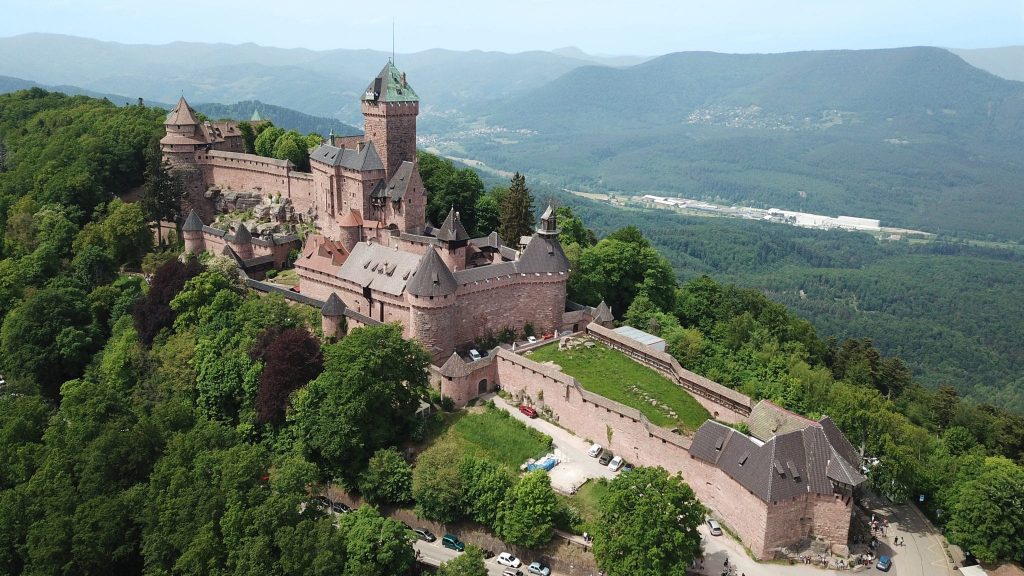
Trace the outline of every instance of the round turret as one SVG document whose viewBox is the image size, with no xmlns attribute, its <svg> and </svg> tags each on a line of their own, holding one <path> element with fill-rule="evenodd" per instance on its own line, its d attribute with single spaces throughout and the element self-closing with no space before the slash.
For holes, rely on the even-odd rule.
<svg viewBox="0 0 1024 576">
<path fill-rule="evenodd" d="M 182 227 L 182 234 L 186 252 L 197 254 L 206 251 L 205 240 L 203 233 L 203 223 L 193 208 Z"/>
<path fill-rule="evenodd" d="M 252 236 L 244 223 L 241 223 L 238 228 L 234 236 L 230 242 L 232 248 L 241 260 L 247 260 L 253 258 Z"/>
</svg>

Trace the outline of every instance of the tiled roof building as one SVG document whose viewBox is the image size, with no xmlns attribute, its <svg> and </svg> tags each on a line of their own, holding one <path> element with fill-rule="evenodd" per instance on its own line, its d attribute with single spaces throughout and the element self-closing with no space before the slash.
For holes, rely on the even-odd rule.
<svg viewBox="0 0 1024 576">
<path fill-rule="evenodd" d="M 859 471 L 860 456 L 830 418 L 824 417 L 816 422 L 786 411 L 765 400 L 753 408 L 749 422 L 751 437 L 716 421 L 706 421 L 694 435 L 689 452 L 698 472 L 690 476 L 703 476 L 704 482 L 690 481 L 699 497 L 719 513 L 726 524 L 733 527 L 758 557 L 769 557 L 773 550 L 815 537 L 824 539 L 838 546 L 846 546 L 851 516 L 853 491 L 867 480 Z"/>
</svg>

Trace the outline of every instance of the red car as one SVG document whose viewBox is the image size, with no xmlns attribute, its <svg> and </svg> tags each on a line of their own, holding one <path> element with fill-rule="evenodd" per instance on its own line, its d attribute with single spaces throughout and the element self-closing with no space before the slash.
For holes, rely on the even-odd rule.
<svg viewBox="0 0 1024 576">
<path fill-rule="evenodd" d="M 519 411 L 530 418 L 536 418 L 538 414 L 535 408 L 527 405 L 519 405 Z"/>
</svg>

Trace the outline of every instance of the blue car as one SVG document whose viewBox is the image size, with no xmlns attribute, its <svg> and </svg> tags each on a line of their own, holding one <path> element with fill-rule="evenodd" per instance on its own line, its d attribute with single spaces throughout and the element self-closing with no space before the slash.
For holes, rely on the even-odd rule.
<svg viewBox="0 0 1024 576">
<path fill-rule="evenodd" d="M 890 557 L 884 555 L 879 557 L 879 559 L 876 565 L 876 568 L 881 571 L 888 572 L 892 566 L 892 562 Z"/>
</svg>

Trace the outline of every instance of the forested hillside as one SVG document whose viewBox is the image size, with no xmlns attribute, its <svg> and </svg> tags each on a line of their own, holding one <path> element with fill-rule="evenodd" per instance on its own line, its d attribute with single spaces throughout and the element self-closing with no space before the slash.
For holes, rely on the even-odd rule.
<svg viewBox="0 0 1024 576">
<path fill-rule="evenodd" d="M 1024 196 L 1019 185 L 1024 169 L 1024 147 L 1017 135 L 1024 126 L 1024 84 L 1005 80 L 977 69 L 947 51 L 933 48 L 748 55 L 674 53 L 624 70 L 583 66 L 538 89 L 497 103 L 483 102 L 469 115 L 513 132 L 467 131 L 449 142 L 458 155 L 476 158 L 498 168 L 516 166 L 556 186 L 628 194 L 657 193 L 819 213 L 879 218 L 886 225 L 1017 241 L 1023 240 L 1018 215 L 1024 211 Z"/>
<path fill-rule="evenodd" d="M 309 115 L 287 108 L 261 102 L 257 100 L 249 100 L 229 104 L 207 103 L 198 103 L 193 106 L 197 111 L 211 118 L 220 119 L 250 120 L 254 110 L 258 112 L 263 119 L 273 122 L 275 126 L 288 130 L 295 130 L 304 134 L 313 133 L 321 134 L 325 137 L 333 131 L 337 136 L 342 136 L 362 134 L 362 128 L 358 128 L 335 119 Z"/>
<path fill-rule="evenodd" d="M 975 246 L 944 237 L 933 243 L 880 242 L 866 234 L 798 228 L 777 224 L 720 218 L 687 217 L 661 210 L 623 209 L 557 194 L 600 234 L 633 224 L 641 229 L 668 259 L 677 275 L 684 280 L 707 274 L 720 280 L 760 290 L 813 323 L 823 337 L 868 338 L 885 354 L 902 357 L 914 371 L 915 378 L 927 386 L 951 385 L 966 397 L 1024 412 L 1024 382 L 1020 379 L 1024 365 L 1024 312 L 1018 304 L 1020 286 L 1024 285 L 1024 252 Z"/>
</svg>

